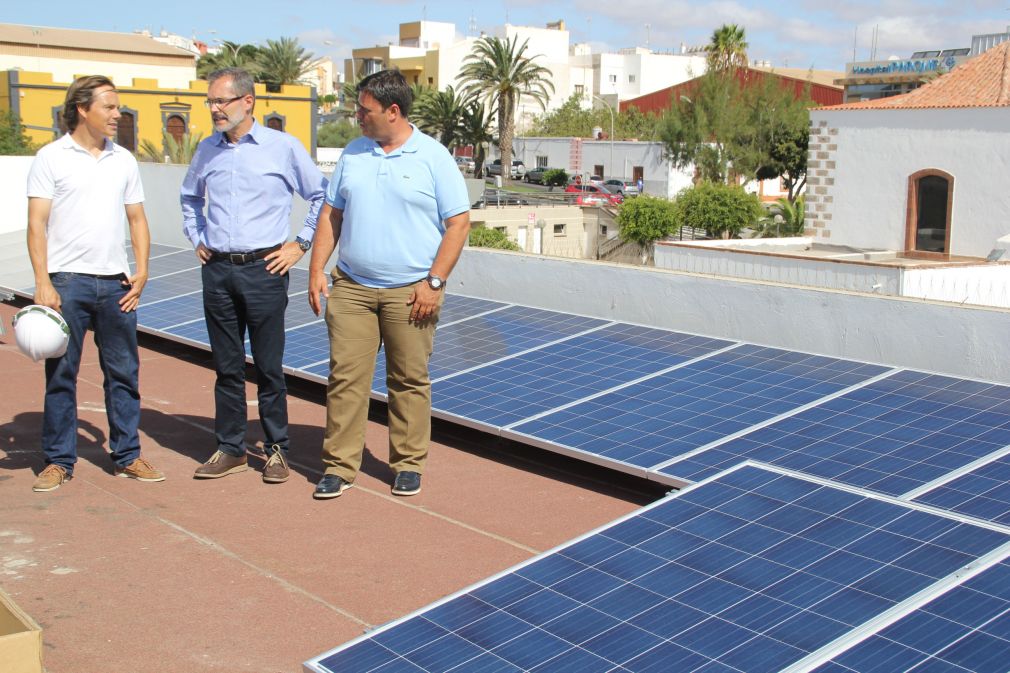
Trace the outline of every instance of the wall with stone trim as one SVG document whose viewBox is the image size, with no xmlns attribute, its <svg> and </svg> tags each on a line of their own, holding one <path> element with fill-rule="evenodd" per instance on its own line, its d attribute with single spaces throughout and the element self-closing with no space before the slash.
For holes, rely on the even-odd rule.
<svg viewBox="0 0 1010 673">
<path fill-rule="evenodd" d="M 1006 108 L 961 108 L 957 109 L 895 110 L 812 110 L 808 168 L 806 232 L 818 242 L 902 251 L 905 247 L 908 176 L 926 168 L 940 169 L 954 176 L 950 255 L 984 257 L 995 247 L 996 239 L 1010 233 L 1010 191 L 1005 187 L 1010 170 L 1010 130 L 1006 123 Z"/>
</svg>

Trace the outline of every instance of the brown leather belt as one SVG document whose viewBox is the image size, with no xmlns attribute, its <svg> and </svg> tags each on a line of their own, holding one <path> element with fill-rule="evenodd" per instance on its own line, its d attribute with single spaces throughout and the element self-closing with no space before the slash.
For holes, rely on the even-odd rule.
<svg viewBox="0 0 1010 673">
<path fill-rule="evenodd" d="M 281 248 L 281 243 L 274 246 L 248 252 L 226 252 L 212 251 L 211 255 L 211 259 L 218 261 L 227 261 L 233 264 L 241 265 L 260 260 Z"/>
</svg>

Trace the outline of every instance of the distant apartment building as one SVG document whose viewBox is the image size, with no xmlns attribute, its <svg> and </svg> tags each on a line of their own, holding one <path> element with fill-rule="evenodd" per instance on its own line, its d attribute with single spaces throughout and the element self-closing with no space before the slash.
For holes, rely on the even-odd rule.
<svg viewBox="0 0 1010 673">
<path fill-rule="evenodd" d="M 545 108 L 549 110 L 559 107 L 573 95 L 579 95 L 584 109 L 608 104 L 615 108 L 619 101 L 684 81 L 705 71 L 704 56 L 683 49 L 682 53 L 658 52 L 643 48 L 633 48 L 614 53 L 593 53 L 588 44 L 574 44 L 563 20 L 541 27 L 519 26 L 505 24 L 497 33 L 498 37 L 527 42 L 527 53 L 550 72 L 554 91 Z M 385 68 L 397 67 L 411 83 L 430 86 L 443 91 L 449 85 L 458 86 L 457 76 L 479 37 L 458 35 L 455 24 L 430 21 L 400 23 L 398 43 L 352 49 L 352 58 L 345 60 L 345 77 L 349 82 Z M 542 113 L 541 105 L 532 99 L 520 100 L 517 112 L 517 127 L 520 132 L 529 126 L 535 116 Z"/>
</svg>

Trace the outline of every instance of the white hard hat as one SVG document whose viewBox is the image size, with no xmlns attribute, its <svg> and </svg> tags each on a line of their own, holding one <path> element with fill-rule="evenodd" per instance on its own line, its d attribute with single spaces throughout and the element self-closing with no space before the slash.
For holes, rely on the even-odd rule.
<svg viewBox="0 0 1010 673">
<path fill-rule="evenodd" d="M 14 317 L 13 324 L 17 345 L 24 354 L 35 361 L 42 359 L 61 357 L 66 351 L 69 339 L 69 328 L 60 313 L 51 308 L 39 305 L 31 305 L 19 311 Z"/>
</svg>

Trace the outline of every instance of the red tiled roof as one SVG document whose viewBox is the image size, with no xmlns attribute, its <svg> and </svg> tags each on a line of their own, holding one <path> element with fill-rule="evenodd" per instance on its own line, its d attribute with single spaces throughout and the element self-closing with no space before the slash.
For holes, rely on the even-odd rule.
<svg viewBox="0 0 1010 673">
<path fill-rule="evenodd" d="M 906 94 L 880 99 L 844 104 L 821 109 L 832 110 L 881 109 L 920 109 L 943 108 L 996 107 L 1010 106 L 1010 42 L 1005 42 L 962 64 L 931 82 Z"/>
</svg>

